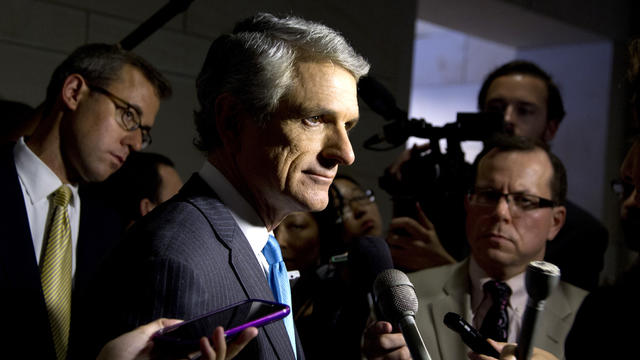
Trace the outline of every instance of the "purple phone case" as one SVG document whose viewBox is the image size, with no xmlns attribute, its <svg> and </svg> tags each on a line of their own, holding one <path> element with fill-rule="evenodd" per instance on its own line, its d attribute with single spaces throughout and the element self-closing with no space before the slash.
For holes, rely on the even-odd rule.
<svg viewBox="0 0 640 360">
<path fill-rule="evenodd" d="M 260 327 L 272 322 L 286 317 L 290 312 L 290 308 L 288 305 L 270 301 L 258 299 L 248 299 L 213 311 L 196 317 L 187 321 L 164 328 L 157 331 L 152 338 L 162 341 L 167 341 L 172 342 L 171 338 L 164 336 L 164 334 L 182 326 L 230 309 L 250 302 L 259 302 L 280 307 L 280 309 L 257 319 L 232 328 L 226 329 L 224 333 L 226 337 L 234 336 L 243 330 L 249 327 Z M 194 339 L 196 343 L 200 340 L 198 339 Z"/>
<path fill-rule="evenodd" d="M 290 312 L 290 308 L 288 305 L 264 300 L 256 299 L 251 299 L 244 302 L 253 301 L 260 301 L 265 303 L 279 305 L 284 307 L 280 310 L 258 319 L 254 320 L 231 329 L 227 329 L 224 333 L 226 337 L 232 336 L 237 334 L 243 330 L 249 327 L 260 327 L 265 325 L 271 322 L 279 320 L 287 316 Z M 239 303 L 235 305 L 239 305 Z"/>
</svg>

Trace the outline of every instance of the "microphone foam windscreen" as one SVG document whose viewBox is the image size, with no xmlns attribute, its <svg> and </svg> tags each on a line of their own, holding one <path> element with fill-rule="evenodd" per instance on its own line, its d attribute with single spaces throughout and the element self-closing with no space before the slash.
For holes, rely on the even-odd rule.
<svg viewBox="0 0 640 360">
<path fill-rule="evenodd" d="M 368 293 L 372 291 L 373 282 L 381 271 L 393 268 L 393 263 L 388 245 L 384 239 L 380 238 L 367 236 L 354 239 L 348 253 L 348 263 L 349 269 L 353 277 L 353 283 L 360 287 L 362 291 Z"/>
<path fill-rule="evenodd" d="M 534 261 L 529 263 L 525 275 L 525 284 L 527 292 L 530 298 L 535 301 L 545 300 L 558 283 L 561 275 L 560 269 L 554 264 L 544 261 Z"/>
<path fill-rule="evenodd" d="M 418 309 L 418 300 L 413 285 L 404 273 L 395 269 L 388 269 L 379 274 L 374 283 L 374 294 L 378 305 L 384 317 L 395 323 L 405 316 L 409 315 L 414 316 Z"/>
</svg>

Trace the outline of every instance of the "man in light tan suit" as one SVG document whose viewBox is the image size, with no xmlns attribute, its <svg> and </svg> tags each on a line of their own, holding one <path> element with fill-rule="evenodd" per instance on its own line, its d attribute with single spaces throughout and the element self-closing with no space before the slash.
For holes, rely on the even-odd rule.
<svg viewBox="0 0 640 360">
<path fill-rule="evenodd" d="M 500 138 L 479 156 L 474 185 L 465 201 L 467 214 L 466 231 L 472 255 L 460 263 L 420 271 L 409 275 L 418 295 L 419 307 L 415 320 L 432 360 L 454 360 L 465 359 L 469 350 L 456 333 L 446 327 L 442 321 L 447 312 L 456 312 L 481 331 L 492 327 L 482 322 L 496 312 L 498 300 L 493 300 L 486 283 L 497 283 L 507 293 L 503 309 L 506 323 L 500 341 L 515 342 L 519 334 L 528 296 L 524 284 L 525 270 L 531 261 L 543 259 L 547 242 L 554 238 L 564 223 L 566 211 L 563 205 L 566 194 L 566 175 L 561 162 L 541 143 L 517 137 Z M 534 346 L 562 359 L 564 341 L 586 292 L 562 281 L 548 299 L 543 313 L 538 320 L 538 333 Z M 391 324 L 378 321 L 365 332 L 365 352 L 370 359 L 405 359 L 409 353 L 401 334 L 393 332 Z"/>
</svg>

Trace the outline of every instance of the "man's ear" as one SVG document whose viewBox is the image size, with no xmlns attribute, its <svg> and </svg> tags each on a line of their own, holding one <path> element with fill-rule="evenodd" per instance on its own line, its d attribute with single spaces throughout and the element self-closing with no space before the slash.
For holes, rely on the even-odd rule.
<svg viewBox="0 0 640 360">
<path fill-rule="evenodd" d="M 554 138 L 556 133 L 557 133 L 559 127 L 559 123 L 557 120 L 551 119 L 547 121 L 547 122 L 544 134 L 543 133 L 544 141 L 544 142 L 548 143 Z"/>
<path fill-rule="evenodd" d="M 216 130 L 225 147 L 233 147 L 234 145 L 238 145 L 237 137 L 239 133 L 241 118 L 244 112 L 243 107 L 238 99 L 234 96 L 228 93 L 224 93 L 217 98 L 215 102 L 215 116 Z"/>
<path fill-rule="evenodd" d="M 84 79 L 81 75 L 77 74 L 70 74 L 65 80 L 62 87 L 61 95 L 61 99 L 64 104 L 68 108 L 72 110 L 76 110 L 77 108 L 83 93 L 83 88 L 86 83 Z"/>
<path fill-rule="evenodd" d="M 557 206 L 552 208 L 552 213 L 551 226 L 547 238 L 549 241 L 553 240 L 558 233 L 561 229 L 565 222 L 566 216 L 566 208 L 563 206 Z"/>
<path fill-rule="evenodd" d="M 139 206 L 140 214 L 141 216 L 145 216 L 147 214 L 156 207 L 156 204 L 149 199 L 147 198 L 143 198 L 140 202 L 140 208 Z"/>
</svg>

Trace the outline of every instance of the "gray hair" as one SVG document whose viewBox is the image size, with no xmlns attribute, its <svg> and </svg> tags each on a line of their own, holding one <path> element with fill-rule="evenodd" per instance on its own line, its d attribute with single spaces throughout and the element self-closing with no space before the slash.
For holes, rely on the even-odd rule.
<svg viewBox="0 0 640 360">
<path fill-rule="evenodd" d="M 341 66 L 353 75 L 356 80 L 368 73 L 370 64 L 352 48 L 340 33 L 324 25 L 293 16 L 279 17 L 265 13 L 260 13 L 238 23 L 231 34 L 220 35 L 212 44 L 196 81 L 196 87 L 200 110 L 195 112 L 195 121 L 199 137 L 194 143 L 199 150 L 207 151 L 222 144 L 215 128 L 215 103 L 217 98 L 224 93 L 232 94 L 260 123 L 264 123 L 276 109 L 280 102 L 297 83 L 296 64 L 300 62 L 329 62 Z"/>
</svg>

